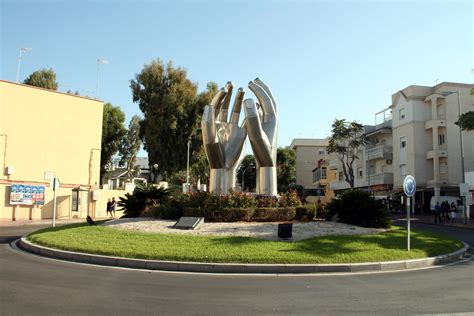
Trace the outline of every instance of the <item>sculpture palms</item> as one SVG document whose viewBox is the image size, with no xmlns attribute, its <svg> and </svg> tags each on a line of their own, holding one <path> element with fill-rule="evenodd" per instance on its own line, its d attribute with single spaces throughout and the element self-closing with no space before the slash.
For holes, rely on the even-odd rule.
<svg viewBox="0 0 474 316">
<path fill-rule="evenodd" d="M 232 83 L 228 82 L 225 87 L 218 92 L 209 105 L 205 107 L 201 123 L 204 147 L 210 166 L 210 185 L 209 190 L 216 194 L 222 194 L 226 193 L 235 186 L 236 170 L 240 163 L 243 156 L 243 145 L 246 138 L 247 132 L 244 126 L 245 122 L 238 126 L 244 93 L 243 88 L 238 88 L 229 122 L 228 119 L 228 111 L 233 89 Z"/>
</svg>

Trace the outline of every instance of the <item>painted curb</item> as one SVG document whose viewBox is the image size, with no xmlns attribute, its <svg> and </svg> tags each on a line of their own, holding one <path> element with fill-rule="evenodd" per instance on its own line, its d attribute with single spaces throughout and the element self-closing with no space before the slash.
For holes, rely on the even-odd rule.
<svg viewBox="0 0 474 316">
<path fill-rule="evenodd" d="M 296 274 L 319 273 L 340 273 L 386 271 L 390 271 L 423 268 L 454 262 L 462 259 L 465 254 L 469 249 L 469 245 L 463 242 L 464 247 L 461 249 L 449 254 L 426 258 L 396 261 L 374 262 L 339 264 L 246 264 L 224 263 L 202 263 L 135 259 L 89 254 L 72 252 L 50 248 L 33 244 L 22 237 L 17 243 L 19 248 L 32 253 L 51 258 L 76 262 L 108 266 L 113 266 L 137 269 L 168 271 L 209 273 L 270 274 Z"/>
</svg>

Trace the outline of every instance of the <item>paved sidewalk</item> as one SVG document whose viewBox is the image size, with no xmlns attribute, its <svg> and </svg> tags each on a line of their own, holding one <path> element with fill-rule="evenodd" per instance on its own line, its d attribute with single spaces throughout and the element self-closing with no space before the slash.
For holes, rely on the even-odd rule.
<svg viewBox="0 0 474 316">
<path fill-rule="evenodd" d="M 30 220 L 25 220 L 21 219 L 23 220 L 10 221 L 12 220 L 0 220 L 0 227 L 15 227 L 20 226 L 41 225 L 48 225 L 48 224 L 52 225 L 52 219 Z M 62 225 L 66 224 L 77 223 L 86 222 L 86 219 L 82 219 L 75 218 L 71 219 L 57 219 L 56 221 L 56 225 Z"/>
<path fill-rule="evenodd" d="M 434 223 L 434 215 L 426 214 L 416 214 L 411 216 L 411 221 L 414 221 L 426 224 L 435 225 L 442 225 L 446 226 L 463 228 L 470 229 L 474 229 L 474 220 L 470 219 L 468 219 L 467 224 L 464 224 L 464 222 L 463 218 L 457 218 L 454 220 L 449 220 L 443 219 L 442 223 L 441 224 L 437 223 Z M 391 216 L 393 221 L 398 220 L 402 220 L 400 221 L 406 220 L 406 215 L 399 215 L 395 216 Z"/>
</svg>

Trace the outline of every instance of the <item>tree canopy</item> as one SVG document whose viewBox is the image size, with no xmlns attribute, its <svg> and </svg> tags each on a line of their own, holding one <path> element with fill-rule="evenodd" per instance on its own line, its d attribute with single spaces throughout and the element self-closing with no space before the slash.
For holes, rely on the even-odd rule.
<svg viewBox="0 0 474 316">
<path fill-rule="evenodd" d="M 352 190 L 354 187 L 354 181 L 355 177 L 353 167 L 354 161 L 359 158 L 358 153 L 359 149 L 367 143 L 367 138 L 363 133 L 364 129 L 362 124 L 355 122 L 346 122 L 345 119 L 336 119 L 332 125 L 332 134 L 329 140 L 328 149 L 327 147 L 328 153 L 335 153 L 342 164 L 343 172 L 345 181 L 349 183 Z"/>
<path fill-rule="evenodd" d="M 240 166 L 237 172 L 237 180 L 241 185 L 244 181 L 243 185 L 242 190 L 251 192 L 255 190 L 256 186 L 256 163 L 254 155 L 250 154 L 244 157 Z"/>
<path fill-rule="evenodd" d="M 134 169 L 137 155 L 141 145 L 140 130 L 141 117 L 135 114 L 130 121 L 128 129 L 119 144 L 119 153 L 121 157 L 120 162 L 121 165 L 126 165 L 129 178 L 132 176 Z"/>
<path fill-rule="evenodd" d="M 58 89 L 58 84 L 56 80 L 56 74 L 53 69 L 42 69 L 34 72 L 27 78 L 24 80 L 24 84 L 25 84 L 38 87 L 47 89 L 56 90 Z"/>
<path fill-rule="evenodd" d="M 278 188 L 278 192 L 287 192 L 291 185 L 296 182 L 296 154 L 294 150 L 289 148 L 278 148 L 277 153 L 277 170 Z"/>
<path fill-rule="evenodd" d="M 208 84 L 208 90 L 198 95 L 197 90 L 197 84 L 188 79 L 186 70 L 179 67 L 175 68 L 171 61 L 164 65 L 162 61 L 158 59 L 144 66 L 143 70 L 130 82 L 134 102 L 138 103 L 144 117 L 141 126 L 141 135 L 144 142 L 144 149 L 148 151 L 149 165 L 158 164 L 159 173 L 166 173 L 170 174 L 186 168 L 188 138 L 191 134 L 191 153 L 199 152 L 201 144 L 197 131 L 204 106 L 209 103 L 217 88 L 217 84 Z"/>
<path fill-rule="evenodd" d="M 460 115 L 458 121 L 454 123 L 460 126 L 461 130 L 466 131 L 470 131 L 474 130 L 474 111 L 469 111 Z"/>
<path fill-rule="evenodd" d="M 100 167 L 101 181 L 107 169 L 107 166 L 111 166 L 113 162 L 112 161 L 113 156 L 118 152 L 119 146 L 127 130 L 124 126 L 125 119 L 125 115 L 118 106 L 116 107 L 109 103 L 105 103 L 103 111 L 102 138 L 101 153 L 101 165 Z"/>
</svg>

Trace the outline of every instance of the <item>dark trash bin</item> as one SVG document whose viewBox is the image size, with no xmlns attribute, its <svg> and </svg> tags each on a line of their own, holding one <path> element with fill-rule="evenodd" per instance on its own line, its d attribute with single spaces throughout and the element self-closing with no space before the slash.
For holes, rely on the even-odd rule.
<svg viewBox="0 0 474 316">
<path fill-rule="evenodd" d="M 278 225 L 278 237 L 282 239 L 291 239 L 292 237 L 292 223 L 284 223 Z"/>
</svg>

